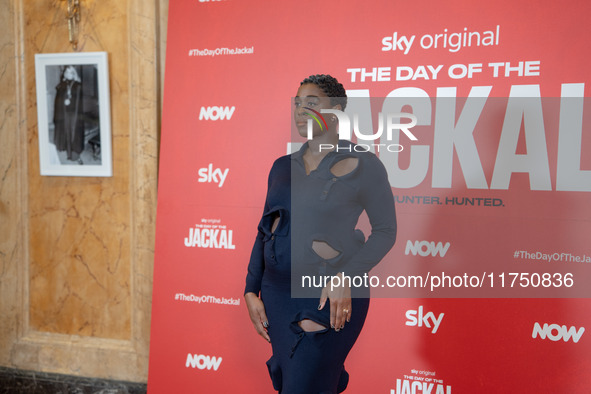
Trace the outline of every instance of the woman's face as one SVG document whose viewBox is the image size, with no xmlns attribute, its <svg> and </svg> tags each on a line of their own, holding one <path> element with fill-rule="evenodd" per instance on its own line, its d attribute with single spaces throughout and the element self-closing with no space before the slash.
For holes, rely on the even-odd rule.
<svg viewBox="0 0 591 394">
<path fill-rule="evenodd" d="M 75 79 L 77 73 L 76 72 L 73 67 L 69 66 L 71 67 L 67 67 L 64 72 L 64 78 L 67 80 L 71 80 Z"/>
<path fill-rule="evenodd" d="M 330 99 L 321 88 L 314 84 L 310 83 L 301 85 L 294 100 L 294 109 L 293 111 L 294 121 L 299 133 L 302 137 L 307 137 L 308 123 L 308 119 L 312 122 L 313 136 L 316 136 L 327 131 L 324 123 L 329 124 L 328 118 L 325 113 L 324 115 L 320 114 L 321 109 L 330 109 L 334 107 L 330 104 Z"/>
</svg>

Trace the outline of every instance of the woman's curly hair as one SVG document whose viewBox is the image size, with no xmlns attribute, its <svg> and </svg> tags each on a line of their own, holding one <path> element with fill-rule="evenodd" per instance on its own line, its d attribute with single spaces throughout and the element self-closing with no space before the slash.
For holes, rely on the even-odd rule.
<svg viewBox="0 0 591 394">
<path fill-rule="evenodd" d="M 343 112 L 347 104 L 347 98 L 346 91 L 342 84 L 335 78 L 329 75 L 321 74 L 316 74 L 304 79 L 300 84 L 300 86 L 304 84 L 314 84 L 318 86 L 330 99 L 331 105 L 335 105 L 340 104 Z"/>
</svg>

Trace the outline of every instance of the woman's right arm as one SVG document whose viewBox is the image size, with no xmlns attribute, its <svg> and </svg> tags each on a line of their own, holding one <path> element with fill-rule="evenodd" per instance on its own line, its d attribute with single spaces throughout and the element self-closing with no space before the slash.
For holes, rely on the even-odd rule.
<svg viewBox="0 0 591 394">
<path fill-rule="evenodd" d="M 263 302 L 259 296 L 261 285 L 262 276 L 264 271 L 264 244 L 263 240 L 264 234 L 259 228 L 249 263 L 244 296 L 250 318 L 258 334 L 270 343 L 270 338 L 267 331 L 268 323 Z M 265 202 L 265 213 L 269 205 Z"/>
<path fill-rule="evenodd" d="M 270 338 L 267 332 L 268 322 L 265 311 L 264 305 L 259 296 L 261 286 L 261 282 L 264 270 L 264 234 L 261 230 L 259 224 L 259 228 L 253 248 L 248 266 L 248 272 L 246 278 L 246 283 L 244 296 L 250 318 L 258 334 L 270 343 Z M 269 209 L 266 201 L 265 206 L 265 212 Z"/>
<path fill-rule="evenodd" d="M 264 238 L 265 234 L 262 230 L 262 223 L 259 223 L 257 236 L 252 250 L 247 272 L 244 296 L 245 300 L 251 320 L 258 334 L 270 343 L 270 338 L 267 331 L 268 323 L 263 302 L 259 296 L 261 288 L 261 283 L 264 270 Z M 271 183 L 273 172 L 273 167 L 269 173 L 267 195 L 264 207 L 263 216 L 270 211 L 268 200 L 269 196 L 269 187 Z"/>
<path fill-rule="evenodd" d="M 246 284 L 244 294 L 253 293 L 257 295 L 260 293 L 262 277 L 264 270 L 264 234 L 259 227 L 259 229 L 251 254 L 250 260 L 248 266 L 248 270 L 246 278 Z M 267 208 L 267 204 L 265 204 L 265 209 Z"/>
<path fill-rule="evenodd" d="M 250 317 L 255 329 L 259 335 L 269 342 L 271 342 L 269 335 L 267 331 L 268 324 L 268 320 L 266 316 L 264 304 L 257 294 L 251 292 L 247 292 L 244 296 Z"/>
</svg>

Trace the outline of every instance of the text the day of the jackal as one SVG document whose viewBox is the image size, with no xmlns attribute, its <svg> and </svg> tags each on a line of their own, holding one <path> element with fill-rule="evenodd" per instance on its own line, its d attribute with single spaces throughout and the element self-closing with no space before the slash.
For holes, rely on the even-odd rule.
<svg viewBox="0 0 591 394">
<path fill-rule="evenodd" d="M 511 85 L 508 97 L 490 97 L 493 86 L 472 86 L 467 97 L 458 97 L 456 87 L 441 87 L 436 89 L 436 97 L 430 97 L 425 90 L 414 87 L 396 88 L 383 98 L 380 114 L 397 114 L 412 113 L 418 121 L 412 131 L 419 141 L 411 141 L 398 130 L 382 134 L 379 141 L 383 144 L 401 144 L 409 157 L 408 163 L 399 163 L 400 151 L 379 150 L 379 157 L 386 167 L 390 183 L 394 188 L 413 188 L 424 182 L 431 168 L 431 188 L 452 188 L 453 165 L 458 165 L 467 189 L 485 189 L 508 190 L 512 174 L 523 173 L 529 176 L 529 190 L 591 191 L 591 170 L 585 170 L 583 153 L 590 151 L 582 148 L 585 110 L 584 83 L 563 83 L 561 87 L 561 96 L 557 98 L 542 97 L 539 84 Z M 367 89 L 346 90 L 349 100 L 346 113 L 360 115 L 351 135 L 376 136 L 382 129 L 375 126 L 371 114 L 376 102 Z M 490 155 L 484 162 L 479 153 L 490 149 L 490 143 L 496 144 L 496 156 L 492 163 Z M 491 113 L 498 124 L 499 130 L 490 130 Z M 525 154 L 518 151 L 519 140 L 525 141 Z M 489 146 L 478 146 L 477 141 L 485 141 Z"/>
</svg>

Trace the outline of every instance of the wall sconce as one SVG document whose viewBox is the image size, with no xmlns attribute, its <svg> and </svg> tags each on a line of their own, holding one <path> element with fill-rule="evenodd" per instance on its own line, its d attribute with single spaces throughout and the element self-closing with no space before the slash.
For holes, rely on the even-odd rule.
<svg viewBox="0 0 591 394">
<path fill-rule="evenodd" d="M 80 5 L 79 0 L 67 0 L 67 9 L 66 18 L 68 21 L 69 41 L 71 44 L 74 51 L 78 50 L 77 49 L 78 41 L 79 25 L 81 17 L 80 16 Z"/>
</svg>

